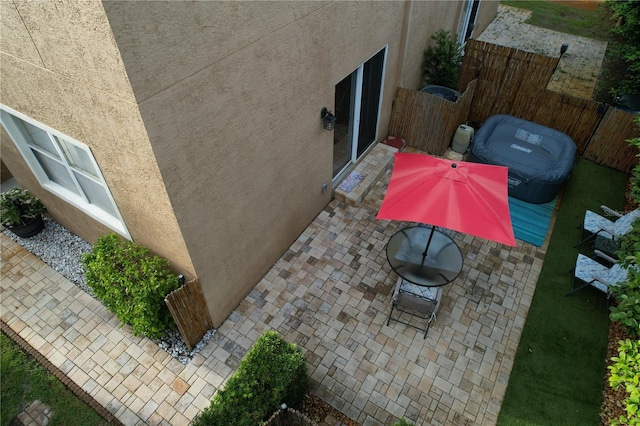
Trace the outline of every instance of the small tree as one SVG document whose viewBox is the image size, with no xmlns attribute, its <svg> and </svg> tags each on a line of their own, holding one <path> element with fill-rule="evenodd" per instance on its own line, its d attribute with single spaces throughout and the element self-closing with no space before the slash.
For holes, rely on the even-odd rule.
<svg viewBox="0 0 640 426">
<path fill-rule="evenodd" d="M 430 37 L 436 42 L 435 46 L 428 46 L 424 52 L 423 74 L 424 84 L 430 84 L 439 85 L 455 89 L 458 83 L 459 69 L 462 59 L 462 46 L 450 32 L 441 29 Z"/>
</svg>

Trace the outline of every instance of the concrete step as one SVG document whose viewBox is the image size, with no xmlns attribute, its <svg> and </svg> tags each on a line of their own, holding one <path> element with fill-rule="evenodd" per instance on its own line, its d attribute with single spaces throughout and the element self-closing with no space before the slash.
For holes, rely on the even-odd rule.
<svg viewBox="0 0 640 426">
<path fill-rule="evenodd" d="M 339 200 L 351 206 L 358 206 L 371 189 L 386 171 L 390 169 L 393 163 L 394 154 L 400 149 L 381 143 L 377 143 L 361 160 L 352 171 L 335 190 L 334 197 Z"/>
</svg>

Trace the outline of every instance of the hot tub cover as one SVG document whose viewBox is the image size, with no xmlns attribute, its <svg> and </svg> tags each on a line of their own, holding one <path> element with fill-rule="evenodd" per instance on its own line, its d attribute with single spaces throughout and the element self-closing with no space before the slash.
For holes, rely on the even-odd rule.
<svg viewBox="0 0 640 426">
<path fill-rule="evenodd" d="M 473 154 L 480 159 L 486 159 L 509 167 L 509 171 L 532 180 L 553 183 L 566 180 L 572 167 L 575 156 L 576 146 L 572 139 L 567 135 L 554 129 L 508 115 L 496 115 L 489 118 L 477 133 L 474 141 Z"/>
<path fill-rule="evenodd" d="M 575 158 L 576 146 L 572 139 L 566 134 L 551 128 L 509 115 L 495 115 L 486 120 L 476 134 L 471 152 L 470 161 L 477 161 L 485 163 L 505 166 L 509 167 L 509 194 L 525 201 L 538 203 L 548 201 L 554 198 L 560 186 L 569 176 Z"/>
</svg>

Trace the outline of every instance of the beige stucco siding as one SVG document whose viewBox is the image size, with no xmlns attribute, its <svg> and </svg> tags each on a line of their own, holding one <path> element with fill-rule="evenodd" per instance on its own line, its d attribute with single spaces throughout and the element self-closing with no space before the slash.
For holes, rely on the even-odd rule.
<svg viewBox="0 0 640 426">
<path fill-rule="evenodd" d="M 417 90 L 424 86 L 422 74 L 422 69 L 424 58 L 424 50 L 430 45 L 435 45 L 430 36 L 441 29 L 456 34 L 462 2 L 458 1 L 412 1 L 409 5 L 412 17 L 409 28 L 407 55 L 404 62 L 404 70 L 403 87 Z"/>
<path fill-rule="evenodd" d="M 388 46 L 385 79 L 378 139 L 386 136 L 394 93 L 400 77 L 402 27 L 407 3 L 403 2 L 248 2 L 232 7 L 242 11 L 218 22 L 217 13 L 228 13 L 232 5 L 209 2 L 198 3 L 196 15 L 190 4 L 184 15 L 176 19 L 181 28 L 161 21 L 175 6 L 156 2 L 152 13 L 146 4 L 137 2 L 109 3 L 105 7 L 121 50 L 147 52 L 144 59 L 125 52 L 123 56 L 133 89 L 140 101 L 140 110 L 173 206 L 203 289 L 215 325 L 219 325 L 330 200 L 330 191 L 322 192 L 323 183 L 331 187 L 333 144 L 333 134 L 322 129 L 319 110 L 326 106 L 333 111 L 335 85 L 384 47 Z M 456 14 L 444 2 L 416 5 L 432 24 Z M 229 21 L 237 28 L 235 40 L 220 38 L 213 21 L 228 33 Z M 132 25 L 166 31 L 153 38 L 136 34 Z M 155 82 L 144 63 L 164 62 Z M 408 49 L 411 55 L 417 50 L 421 59 L 424 43 L 417 43 Z M 184 47 L 167 60 L 173 45 Z M 211 25 L 201 25 L 204 16 L 213 16 Z M 162 49 L 154 43 L 166 43 L 169 49 Z M 425 40 L 432 33 L 422 29 Z"/>
<path fill-rule="evenodd" d="M 174 268 L 188 276 L 196 275 L 180 232 L 130 86 L 101 4 L 96 2 L 10 2 L 2 1 L 2 51 L 0 55 L 2 78 L 1 100 L 3 104 L 90 147 L 133 239 L 172 261 Z M 106 227 L 41 187 L 5 132 L 2 132 L 3 159 L 21 185 L 41 197 L 51 215 L 63 225 L 89 241 L 94 241 L 99 234 L 110 231 Z"/>
<path fill-rule="evenodd" d="M 269 2 L 268 7 L 256 7 L 253 1 L 137 1 L 133 2 L 116 0 L 103 2 L 119 46 L 137 98 L 142 101 L 175 84 L 233 53 L 305 16 L 329 2 L 309 1 L 299 1 Z"/>
<path fill-rule="evenodd" d="M 476 22 L 473 31 L 472 37 L 474 38 L 478 37 L 491 22 L 496 16 L 499 4 L 499 0 L 482 0 L 479 7 L 478 14 L 476 18 Z"/>
</svg>

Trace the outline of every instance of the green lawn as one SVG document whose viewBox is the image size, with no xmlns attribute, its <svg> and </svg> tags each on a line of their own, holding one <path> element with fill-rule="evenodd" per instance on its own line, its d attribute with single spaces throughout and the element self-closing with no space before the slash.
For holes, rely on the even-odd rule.
<svg viewBox="0 0 640 426">
<path fill-rule="evenodd" d="M 607 29 L 612 23 L 608 21 L 608 17 L 602 6 L 597 10 L 587 10 L 549 1 L 533 0 L 502 0 L 502 4 L 529 10 L 533 12 L 529 19 L 525 22 L 532 25 L 578 36 L 607 41 L 610 36 Z"/>
<path fill-rule="evenodd" d="M 73 426 L 86 426 L 107 425 L 108 423 L 91 408 L 72 394 L 57 378 L 51 374 L 40 364 L 26 353 L 3 333 L 0 333 L 0 426 L 10 425 L 12 419 L 36 399 L 50 406 L 54 412 L 50 425 Z"/>
<path fill-rule="evenodd" d="M 593 288 L 584 289 L 571 296 L 564 296 L 570 290 L 572 275 L 569 271 L 574 267 L 578 250 L 573 248 L 579 237 L 577 225 L 581 224 L 586 208 L 598 212 L 603 204 L 619 210 L 623 205 L 626 175 L 581 159 L 575 167 L 564 191 L 549 245 L 517 352 L 515 361 L 498 421 L 498 425 L 598 425 L 604 383 L 606 350 L 608 335 L 608 313 L 605 308 L 606 296 Z"/>
</svg>

